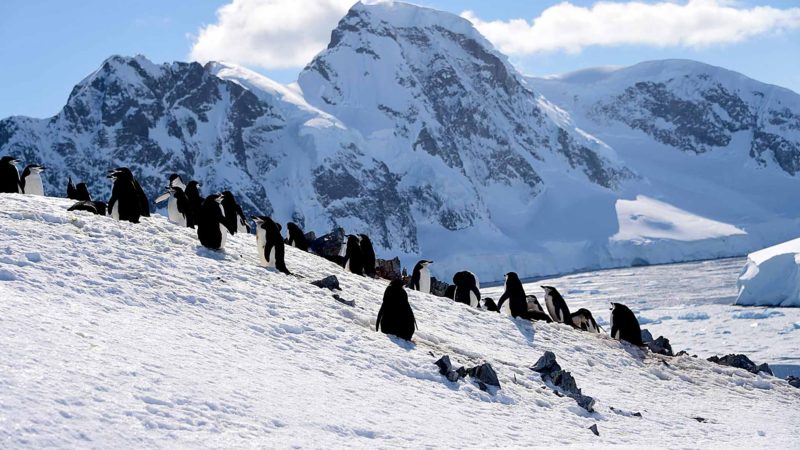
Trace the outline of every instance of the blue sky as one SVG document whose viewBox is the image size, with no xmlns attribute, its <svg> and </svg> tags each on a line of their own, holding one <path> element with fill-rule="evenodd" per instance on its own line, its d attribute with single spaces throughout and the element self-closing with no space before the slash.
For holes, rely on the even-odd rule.
<svg viewBox="0 0 800 450">
<path fill-rule="evenodd" d="M 1 0 L 0 5 L 0 58 L 5 64 L 0 73 L 0 118 L 12 115 L 47 117 L 58 112 L 75 84 L 98 67 L 103 60 L 113 54 L 131 55 L 142 54 L 156 62 L 186 60 L 196 55 L 236 61 L 283 82 L 293 81 L 300 68 L 275 67 L 275 59 L 283 61 L 280 47 L 262 55 L 257 49 L 229 44 L 242 36 L 230 34 L 236 18 L 221 19 L 217 11 L 231 1 L 157 0 L 117 1 L 82 0 Z M 486 0 L 423 0 L 416 3 L 460 14 L 468 10 L 488 28 L 479 27 L 501 49 L 509 49 L 511 61 L 525 74 L 544 75 L 565 72 L 598 65 L 628 65 L 645 60 L 669 58 L 689 58 L 739 71 L 758 80 L 780 85 L 800 92 L 800 8 L 800 1 L 764 1 L 692 0 L 697 2 L 714 3 L 719 7 L 747 10 L 757 6 L 769 6 L 784 10 L 792 9 L 793 15 L 780 13 L 763 19 L 768 30 L 747 36 L 698 45 L 644 42 L 650 37 L 633 34 L 622 43 L 592 43 L 597 36 L 580 35 L 580 30 L 563 34 L 564 40 L 571 39 L 586 43 L 578 51 L 558 48 L 562 32 L 550 37 L 550 44 L 533 44 L 531 48 L 511 49 L 515 42 L 545 41 L 539 28 L 517 38 L 503 23 L 513 19 L 527 19 L 528 25 L 545 10 L 555 14 L 557 1 Z M 323 40 L 341 13 L 335 8 L 326 15 L 309 18 L 299 33 L 303 37 L 316 28 Z M 280 16 L 286 8 L 313 9 L 310 3 L 285 0 L 237 0 L 244 4 L 251 2 L 285 2 L 279 15 L 274 8 L 267 11 L 268 17 Z M 205 42 L 204 27 L 220 25 L 214 32 L 223 35 L 216 47 Z M 585 14 L 595 1 L 570 0 L 576 14 Z M 268 29 L 255 29 L 247 32 L 270 36 Z M 271 27 L 269 20 L 256 22 L 264 28 Z M 345 0 L 312 0 L 316 2 L 340 3 Z M 674 33 L 689 33 L 689 40 L 698 33 L 678 30 Z M 743 30 L 733 29 L 731 35 L 741 35 Z M 786 28 L 775 32 L 778 21 Z M 292 30 L 282 33 L 292 39 Z M 316 52 L 315 43 L 306 51 Z M 201 52 L 198 35 L 204 40 Z M 240 53 L 229 53 L 234 46 Z"/>
</svg>

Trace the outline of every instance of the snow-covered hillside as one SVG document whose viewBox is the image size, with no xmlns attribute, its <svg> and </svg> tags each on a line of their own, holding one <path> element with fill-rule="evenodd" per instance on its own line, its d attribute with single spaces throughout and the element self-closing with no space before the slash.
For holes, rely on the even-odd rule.
<svg viewBox="0 0 800 450">
<path fill-rule="evenodd" d="M 800 238 L 757 251 L 748 255 L 747 262 L 737 282 L 739 293 L 735 303 L 741 305 L 786 306 L 800 306 Z"/>
<path fill-rule="evenodd" d="M 68 176 L 88 183 L 97 197 L 108 197 L 107 168 L 129 165 L 152 197 L 160 192 L 172 171 L 202 183 L 205 194 L 230 188 L 248 211 L 269 214 L 279 222 L 293 221 L 320 234 L 342 225 L 349 232 L 370 234 L 381 258 L 399 255 L 407 268 L 421 258 L 434 259 L 433 273 L 442 279 L 469 266 L 482 280 L 497 280 L 510 270 L 529 276 L 611 267 L 736 256 L 792 238 L 800 223 L 800 207 L 790 194 L 800 187 L 800 97 L 790 91 L 766 85 L 725 70 L 687 61 L 662 61 L 621 69 L 590 70 L 546 80 L 525 78 L 467 20 L 441 11 L 396 2 L 356 3 L 332 32 L 329 46 L 308 63 L 296 82 L 286 87 L 250 70 L 225 63 L 153 63 L 144 57 L 111 57 L 75 87 L 62 111 L 50 119 L 13 117 L 0 121 L 0 152 L 46 165 L 45 188 L 49 194 L 62 194 Z"/>
<path fill-rule="evenodd" d="M 6 448 L 91 447 L 203 448 L 313 446 L 441 447 L 600 446 L 614 445 L 684 447 L 767 446 L 786 449 L 797 445 L 799 390 L 776 378 L 716 365 L 689 357 L 669 358 L 647 354 L 606 337 L 582 333 L 560 325 L 522 322 L 414 292 L 408 294 L 420 328 L 411 344 L 374 332 L 374 321 L 386 283 L 352 275 L 319 258 L 288 248 L 287 265 L 298 277 L 286 276 L 257 267 L 254 237 L 240 234 L 229 239 L 225 253 L 201 249 L 191 229 L 175 227 L 158 215 L 136 225 L 82 213 L 67 213 L 68 200 L 14 195 L 0 196 L 0 342 L 4 342 L 0 362 L 0 439 Z M 585 394 L 596 397 L 596 412 L 588 414 L 567 397 L 558 397 L 529 368 L 547 350 L 554 351 L 561 365 L 573 373 Z M 502 389 L 493 396 L 466 380 L 451 384 L 438 374 L 434 360 L 448 353 L 456 364 L 470 366 L 486 360 L 497 370 Z M 332 273 L 340 278 L 343 298 L 357 302 L 354 308 L 335 301 L 329 292 L 308 283 Z M 597 423 L 599 437 L 587 429 Z"/>
</svg>

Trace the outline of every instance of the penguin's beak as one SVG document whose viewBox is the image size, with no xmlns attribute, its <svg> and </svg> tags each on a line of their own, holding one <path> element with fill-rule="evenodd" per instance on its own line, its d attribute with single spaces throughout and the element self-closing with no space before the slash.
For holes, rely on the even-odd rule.
<svg viewBox="0 0 800 450">
<path fill-rule="evenodd" d="M 20 160 L 16 159 L 14 159 L 10 162 L 15 165 L 16 165 L 20 163 Z"/>
</svg>

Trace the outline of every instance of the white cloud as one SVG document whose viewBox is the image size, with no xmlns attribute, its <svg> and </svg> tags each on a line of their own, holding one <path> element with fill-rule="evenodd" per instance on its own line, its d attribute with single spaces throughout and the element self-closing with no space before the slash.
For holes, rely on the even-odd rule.
<svg viewBox="0 0 800 450">
<path fill-rule="evenodd" d="M 727 0 L 690 0 L 680 3 L 663 1 L 656 3 L 632 2 L 598 2 L 589 7 L 580 7 L 567 2 L 562 2 L 543 11 L 540 16 L 530 21 L 519 19 L 504 21 L 483 21 L 471 11 L 465 11 L 461 16 L 471 21 L 501 52 L 514 55 L 520 55 L 552 51 L 580 52 L 583 48 L 591 46 L 641 45 L 659 47 L 688 47 L 697 48 L 718 44 L 740 42 L 760 34 L 800 29 L 800 8 L 779 9 L 767 6 L 748 8 L 737 7 L 737 3 Z"/>
<path fill-rule="evenodd" d="M 303 67 L 329 43 L 331 31 L 356 0 L 234 0 L 217 10 L 217 23 L 205 26 L 197 32 L 190 54 L 191 59 L 200 61 L 221 60 L 270 69 L 279 69 Z"/>
</svg>

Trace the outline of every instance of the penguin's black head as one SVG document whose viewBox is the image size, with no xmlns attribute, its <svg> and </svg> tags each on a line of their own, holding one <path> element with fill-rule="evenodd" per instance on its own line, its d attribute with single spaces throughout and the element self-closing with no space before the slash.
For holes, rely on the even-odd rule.
<svg viewBox="0 0 800 450">
<path fill-rule="evenodd" d="M 192 188 L 199 189 L 200 185 L 200 183 L 195 180 L 192 180 L 186 185 L 187 189 Z"/>
<path fill-rule="evenodd" d="M 173 173 L 168 177 L 170 184 L 175 181 L 181 181 L 181 179 L 179 175 L 175 173 Z"/>
<path fill-rule="evenodd" d="M 11 156 L 2 156 L 4 157 L 0 158 L 0 163 L 14 165 L 19 164 L 19 160 Z"/>
<path fill-rule="evenodd" d="M 514 280 L 518 281 L 519 279 L 519 278 L 516 272 L 508 272 L 505 276 L 506 280 Z"/>
<path fill-rule="evenodd" d="M 404 285 L 403 281 L 399 279 L 395 279 L 390 282 L 390 287 L 396 289 L 404 289 Z"/>
<path fill-rule="evenodd" d="M 421 260 L 420 263 L 423 267 L 427 267 L 429 265 L 433 263 L 433 261 L 429 260 Z"/>
<path fill-rule="evenodd" d="M 358 235 L 360 239 L 361 240 L 366 242 L 370 242 L 370 241 L 369 237 L 365 234 L 360 234 Z"/>
<path fill-rule="evenodd" d="M 180 186 L 174 185 L 176 186 L 171 186 L 166 189 L 174 196 L 179 195 L 184 195 L 184 191 Z"/>
<path fill-rule="evenodd" d="M 90 196 L 86 183 L 80 183 L 75 186 L 77 193 L 81 198 L 85 198 L 90 199 Z"/>
<path fill-rule="evenodd" d="M 348 235 L 348 244 L 352 244 L 350 243 L 357 245 L 359 242 L 359 238 L 355 235 Z"/>
<path fill-rule="evenodd" d="M 46 169 L 45 167 L 37 164 L 31 164 L 27 166 L 26 165 L 25 170 L 31 173 L 35 173 L 37 174 L 45 171 Z"/>
<path fill-rule="evenodd" d="M 251 218 L 255 223 L 257 227 L 258 227 L 264 224 L 268 219 L 266 216 L 252 216 Z"/>
<path fill-rule="evenodd" d="M 555 288 L 551 286 L 540 286 L 545 292 L 546 293 L 550 293 L 551 291 L 555 291 Z"/>
</svg>

